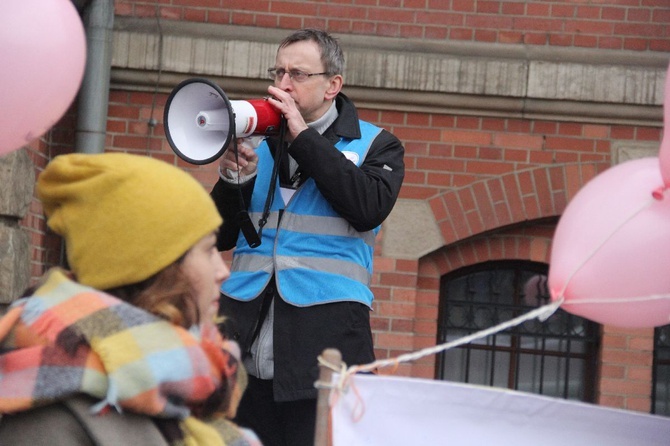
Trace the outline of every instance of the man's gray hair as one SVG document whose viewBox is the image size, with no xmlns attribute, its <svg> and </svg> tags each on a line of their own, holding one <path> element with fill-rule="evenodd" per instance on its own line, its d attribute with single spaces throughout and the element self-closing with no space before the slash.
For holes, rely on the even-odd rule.
<svg viewBox="0 0 670 446">
<path fill-rule="evenodd" d="M 294 43 L 302 41 L 313 41 L 319 46 L 321 53 L 321 59 L 325 70 L 329 75 L 342 74 L 344 69 L 344 55 L 337 39 L 326 32 L 322 30 L 310 28 L 306 28 L 294 32 L 283 40 L 279 46 L 279 50 Z"/>
</svg>

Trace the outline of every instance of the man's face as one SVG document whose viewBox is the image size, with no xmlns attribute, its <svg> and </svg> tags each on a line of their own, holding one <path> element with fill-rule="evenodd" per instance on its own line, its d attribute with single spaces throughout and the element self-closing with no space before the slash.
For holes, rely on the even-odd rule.
<svg viewBox="0 0 670 446">
<path fill-rule="evenodd" d="M 333 75 L 317 75 L 309 77 L 303 82 L 292 80 L 286 73 L 282 78 L 275 80 L 275 85 L 290 94 L 306 123 L 313 122 L 322 116 L 328 110 L 337 91 L 333 92 L 332 85 Z M 321 73 L 326 70 L 321 60 L 319 46 L 313 41 L 300 41 L 279 49 L 276 58 L 275 68 L 288 71 L 297 70 L 307 73 Z"/>
</svg>

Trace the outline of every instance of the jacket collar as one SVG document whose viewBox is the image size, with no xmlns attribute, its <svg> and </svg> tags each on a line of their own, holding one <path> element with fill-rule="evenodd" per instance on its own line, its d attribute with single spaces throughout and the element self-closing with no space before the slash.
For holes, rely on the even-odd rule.
<svg viewBox="0 0 670 446">
<path fill-rule="evenodd" d="M 357 139 L 361 138 L 361 133 L 359 124 L 357 111 L 352 101 L 343 93 L 339 93 L 336 98 L 336 104 L 339 116 L 331 128 L 331 129 L 337 136 L 349 139 Z"/>
</svg>

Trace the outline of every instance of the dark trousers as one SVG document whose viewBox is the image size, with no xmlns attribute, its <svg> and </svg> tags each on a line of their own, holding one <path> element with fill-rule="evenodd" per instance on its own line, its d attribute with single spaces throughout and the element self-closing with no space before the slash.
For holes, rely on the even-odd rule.
<svg viewBox="0 0 670 446">
<path fill-rule="evenodd" d="M 264 446 L 313 446 L 314 442 L 316 415 L 316 399 L 311 399 L 283 402 L 275 402 L 273 396 L 273 380 L 262 380 L 249 375 L 249 382 L 239 406 L 235 422 L 241 426 L 252 429 L 258 436 Z"/>
</svg>

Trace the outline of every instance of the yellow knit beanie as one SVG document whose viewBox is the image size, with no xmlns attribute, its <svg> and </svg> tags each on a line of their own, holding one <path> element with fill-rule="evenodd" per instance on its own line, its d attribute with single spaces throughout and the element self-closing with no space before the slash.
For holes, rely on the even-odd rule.
<svg viewBox="0 0 670 446">
<path fill-rule="evenodd" d="M 150 277 L 175 261 L 206 235 L 217 229 L 222 221 L 213 201 L 205 190 L 193 177 L 176 167 L 149 157 L 119 153 L 73 154 L 57 156 L 38 177 L 37 192 L 43 204 L 48 226 L 65 239 L 68 262 L 80 283 L 103 290 L 136 283 Z"/>
</svg>

